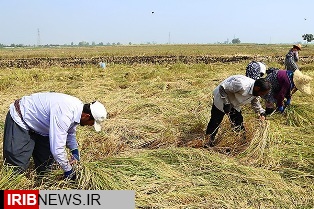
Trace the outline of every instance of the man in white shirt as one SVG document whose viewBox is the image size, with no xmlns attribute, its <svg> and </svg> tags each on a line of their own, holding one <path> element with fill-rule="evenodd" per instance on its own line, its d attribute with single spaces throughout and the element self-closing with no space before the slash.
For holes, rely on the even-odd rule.
<svg viewBox="0 0 314 209">
<path fill-rule="evenodd" d="M 241 111 L 241 106 L 246 104 L 251 103 L 253 109 L 259 114 L 261 119 L 265 120 L 265 111 L 262 107 L 259 101 L 259 96 L 263 96 L 267 94 L 271 88 L 271 86 L 269 82 L 263 78 L 255 80 L 250 78 L 243 75 L 235 75 L 226 79 L 215 88 L 213 92 L 214 98 L 212 107 L 211 112 L 211 118 L 208 124 L 205 137 L 207 141 L 206 147 L 210 146 L 210 148 L 214 146 L 215 137 L 225 114 L 229 115 L 232 124 L 236 131 L 246 130 L 243 125 L 243 117 Z"/>
<path fill-rule="evenodd" d="M 22 97 L 11 104 L 5 121 L 3 145 L 3 155 L 4 159 L 7 164 L 15 166 L 19 172 L 23 172 L 28 168 L 31 156 L 33 156 L 37 174 L 42 174 L 49 169 L 54 160 L 61 166 L 64 171 L 64 178 L 75 179 L 75 174 L 69 161 L 67 156 L 66 147 L 71 151 L 73 160 L 79 161 L 79 155 L 78 146 L 76 138 L 76 130 L 78 123 L 82 126 L 88 125 L 90 126 L 94 125 L 96 131 L 101 131 L 101 122 L 105 120 L 107 116 L 107 112 L 104 106 L 98 101 L 86 104 L 82 103 L 78 98 L 68 95 L 60 93 L 48 92 L 44 93 L 35 93 L 31 95 Z"/>
</svg>

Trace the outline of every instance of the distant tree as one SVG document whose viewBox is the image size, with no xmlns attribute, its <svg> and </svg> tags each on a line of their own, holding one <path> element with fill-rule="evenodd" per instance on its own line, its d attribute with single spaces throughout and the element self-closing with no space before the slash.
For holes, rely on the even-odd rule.
<svg viewBox="0 0 314 209">
<path fill-rule="evenodd" d="M 117 42 L 117 45 L 121 45 L 121 43 L 119 42 Z"/>
<path fill-rule="evenodd" d="M 313 34 L 305 34 L 303 35 L 302 36 L 303 40 L 306 40 L 307 42 L 308 43 L 312 41 L 313 39 L 314 41 L 314 37 Z"/>
<path fill-rule="evenodd" d="M 232 43 L 235 44 L 240 44 L 241 42 L 239 38 L 234 38 L 233 40 L 232 38 Z"/>
<path fill-rule="evenodd" d="M 81 46 L 89 46 L 89 43 L 85 41 L 81 41 L 81 43 L 80 41 L 78 45 Z"/>
<path fill-rule="evenodd" d="M 108 42 L 107 43 L 106 45 L 109 46 L 112 44 Z"/>
<path fill-rule="evenodd" d="M 132 42 L 129 42 L 129 45 L 132 45 Z"/>
<path fill-rule="evenodd" d="M 92 45 L 93 46 L 97 45 L 96 44 L 93 40 Z"/>
<path fill-rule="evenodd" d="M 75 43 L 71 42 L 71 46 L 74 46 L 74 44 Z"/>
<path fill-rule="evenodd" d="M 97 45 L 102 46 L 104 45 L 103 42 L 101 42 Z"/>
</svg>

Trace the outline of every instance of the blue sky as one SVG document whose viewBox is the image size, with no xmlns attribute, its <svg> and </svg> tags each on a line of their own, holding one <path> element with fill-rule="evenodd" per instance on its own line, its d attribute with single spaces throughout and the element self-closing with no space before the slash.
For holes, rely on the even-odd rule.
<svg viewBox="0 0 314 209">
<path fill-rule="evenodd" d="M 306 33 L 314 34 L 314 0 L 261 0 L 257 1 L 241 0 L 218 0 L 125 0 L 55 0 L 51 1 L 35 0 L 0 0 L 0 44 L 21 44 L 32 45 L 37 44 L 39 28 L 40 44 L 69 44 L 73 41 L 76 45 L 81 41 L 100 43 L 118 43 L 126 44 L 130 42 L 136 44 L 152 42 L 161 44 L 170 42 L 175 44 L 200 43 L 216 43 L 239 38 L 242 43 L 290 43 L 303 42 L 302 35 Z"/>
</svg>

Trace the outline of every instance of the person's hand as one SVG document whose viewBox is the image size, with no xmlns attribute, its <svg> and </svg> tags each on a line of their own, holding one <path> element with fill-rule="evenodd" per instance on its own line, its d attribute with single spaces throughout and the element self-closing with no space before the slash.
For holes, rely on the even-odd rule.
<svg viewBox="0 0 314 209">
<path fill-rule="evenodd" d="M 259 119 L 262 120 L 266 120 L 266 112 L 262 112 L 264 113 L 261 113 Z"/>
<path fill-rule="evenodd" d="M 74 158 L 78 161 L 80 161 L 80 158 L 78 149 L 75 149 L 71 150 L 71 153 Z"/>
<path fill-rule="evenodd" d="M 281 113 L 283 113 L 285 108 L 282 106 L 281 106 L 277 108 L 277 112 L 278 111 Z"/>
<path fill-rule="evenodd" d="M 76 174 L 74 170 L 72 169 L 69 171 L 64 172 L 64 180 L 73 180 L 73 182 L 76 178 Z"/>
<path fill-rule="evenodd" d="M 266 107 L 265 115 L 272 115 L 275 110 L 274 108 L 270 108 Z"/>
<path fill-rule="evenodd" d="M 80 161 L 80 158 L 78 149 L 73 149 L 75 150 L 71 150 L 71 156 L 69 160 L 69 163 L 72 165 Z"/>
<path fill-rule="evenodd" d="M 286 100 L 285 105 L 285 106 L 289 106 L 291 102 L 291 98 L 290 98 Z"/>
<path fill-rule="evenodd" d="M 223 108 L 225 114 L 229 114 L 231 111 L 231 104 L 225 104 L 224 103 Z"/>
</svg>

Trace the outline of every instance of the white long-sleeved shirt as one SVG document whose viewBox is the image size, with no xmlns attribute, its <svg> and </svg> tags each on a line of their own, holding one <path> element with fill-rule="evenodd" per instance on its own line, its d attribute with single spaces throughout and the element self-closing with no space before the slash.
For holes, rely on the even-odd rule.
<svg viewBox="0 0 314 209">
<path fill-rule="evenodd" d="M 72 167 L 69 163 L 65 147 L 67 147 L 71 150 L 76 149 L 78 146 L 76 138 L 76 128 L 80 121 L 81 116 L 84 104 L 77 98 L 66 94 L 49 92 L 37 93 L 27 96 L 22 97 L 20 101 L 20 107 L 23 119 L 20 118 L 13 104 L 10 105 L 10 114 L 13 120 L 21 127 L 27 130 L 31 129 L 41 135 L 45 136 L 49 136 L 50 148 L 52 154 L 54 158 L 60 165 L 64 171 L 68 171 L 72 169 Z"/>
<path fill-rule="evenodd" d="M 240 111 L 242 106 L 246 104 L 251 103 L 252 107 L 256 113 L 263 113 L 266 111 L 262 107 L 259 101 L 259 97 L 253 95 L 253 91 L 254 85 L 255 80 L 250 78 L 243 75 L 235 75 L 226 79 L 222 82 L 215 88 L 213 92 L 214 98 L 214 105 L 220 110 L 224 113 L 223 107 L 224 103 L 229 103 L 238 111 Z M 220 92 L 223 90 L 225 92 Z"/>
</svg>

